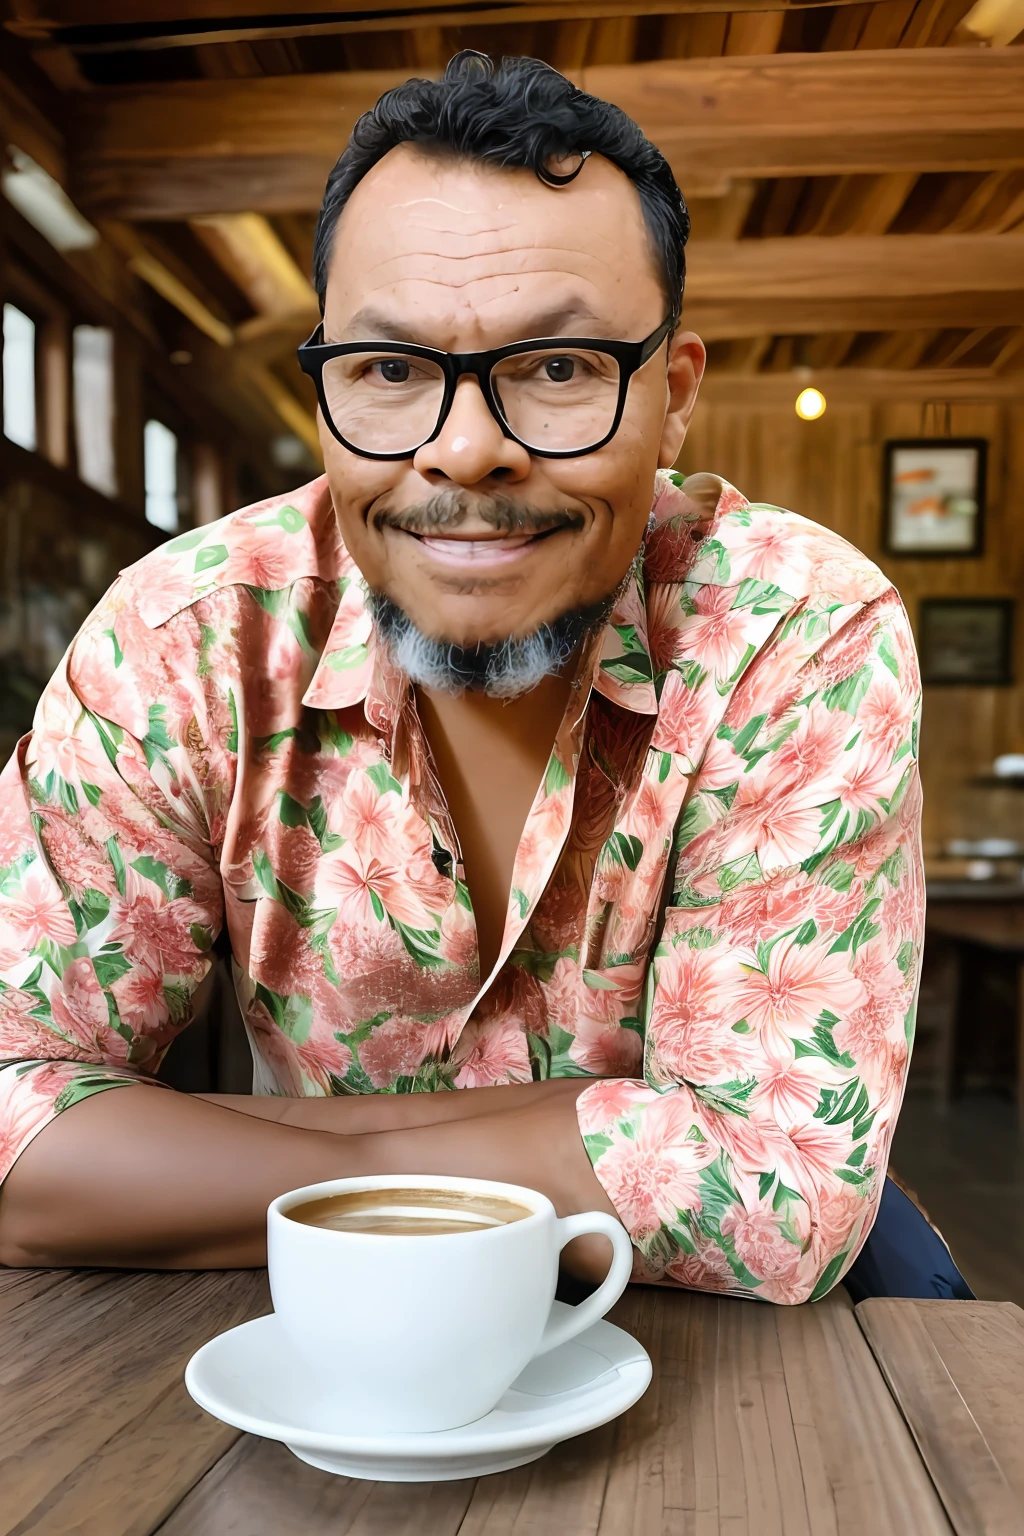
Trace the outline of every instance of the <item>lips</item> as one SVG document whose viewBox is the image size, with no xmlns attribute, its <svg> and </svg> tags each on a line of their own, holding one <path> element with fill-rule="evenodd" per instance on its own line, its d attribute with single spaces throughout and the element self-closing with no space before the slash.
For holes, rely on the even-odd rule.
<svg viewBox="0 0 1024 1536">
<path fill-rule="evenodd" d="M 542 533 L 483 537 L 479 538 L 451 537 L 446 538 L 412 535 L 433 560 L 443 564 L 478 569 L 509 564 L 525 557 L 551 533 L 559 530 L 549 530 Z"/>
</svg>

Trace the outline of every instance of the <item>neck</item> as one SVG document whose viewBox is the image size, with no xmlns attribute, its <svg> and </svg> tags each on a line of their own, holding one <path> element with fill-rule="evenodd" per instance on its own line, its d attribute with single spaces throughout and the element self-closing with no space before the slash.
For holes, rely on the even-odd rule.
<svg viewBox="0 0 1024 1536">
<path fill-rule="evenodd" d="M 429 737 L 432 725 L 444 736 L 460 735 L 466 729 L 506 738 L 510 748 L 548 754 L 564 714 L 571 689 L 570 677 L 565 676 L 548 676 L 528 692 L 509 700 L 496 699 L 480 691 L 467 690 L 455 695 L 421 685 L 416 688 L 417 703 Z"/>
</svg>

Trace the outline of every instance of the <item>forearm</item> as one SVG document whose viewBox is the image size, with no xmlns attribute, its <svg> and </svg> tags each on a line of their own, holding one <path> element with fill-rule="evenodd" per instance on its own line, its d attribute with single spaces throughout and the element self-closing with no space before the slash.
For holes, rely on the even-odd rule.
<svg viewBox="0 0 1024 1536">
<path fill-rule="evenodd" d="M 282 1125 L 336 1134 L 362 1134 L 452 1123 L 577 1094 L 582 1086 L 564 1078 L 541 1082 L 430 1093 L 402 1094 L 385 1093 L 327 1098 L 301 1098 L 232 1094 L 198 1094 L 193 1097 L 232 1111 Z"/>
<path fill-rule="evenodd" d="M 371 1171 L 369 1144 L 233 1113 L 195 1097 L 140 1085 L 97 1095 L 58 1116 L 27 1146 L 0 1190 L 0 1263 L 21 1266 L 101 1265 L 154 1268 L 217 1268 L 258 1266 L 265 1262 L 266 1208 L 284 1190 L 325 1179 Z"/>
</svg>

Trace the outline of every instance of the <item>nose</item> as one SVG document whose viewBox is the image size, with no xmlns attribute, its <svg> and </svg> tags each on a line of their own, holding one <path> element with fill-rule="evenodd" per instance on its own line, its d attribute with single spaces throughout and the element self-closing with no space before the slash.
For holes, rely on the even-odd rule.
<svg viewBox="0 0 1024 1536">
<path fill-rule="evenodd" d="M 447 481 L 465 487 L 472 487 L 486 481 L 516 482 L 527 477 L 532 466 L 528 451 L 506 436 L 489 409 L 477 380 L 472 376 L 465 376 L 458 381 L 449 414 L 438 436 L 418 450 L 413 459 L 413 468 L 427 479 L 439 484 Z"/>
</svg>

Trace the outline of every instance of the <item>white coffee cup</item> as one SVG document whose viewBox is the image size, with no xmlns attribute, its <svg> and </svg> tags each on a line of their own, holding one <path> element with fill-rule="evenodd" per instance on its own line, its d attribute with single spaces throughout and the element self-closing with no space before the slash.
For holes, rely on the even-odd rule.
<svg viewBox="0 0 1024 1536">
<path fill-rule="evenodd" d="M 622 1225 L 608 1214 L 592 1212 L 559 1219 L 550 1201 L 540 1192 L 510 1184 L 454 1177 L 404 1175 L 333 1180 L 291 1191 L 273 1200 L 268 1211 L 268 1267 L 273 1305 L 283 1332 L 320 1387 L 327 1387 L 342 1416 L 360 1433 L 425 1432 L 459 1427 L 486 1415 L 529 1362 L 569 1340 L 604 1316 L 626 1287 L 632 1268 L 632 1243 Z M 484 1229 L 434 1235 L 399 1235 L 337 1230 L 292 1219 L 288 1213 L 309 1201 L 373 1189 L 448 1190 L 509 1201 L 528 1210 L 526 1217 Z M 608 1275 L 593 1295 L 567 1312 L 552 1317 L 560 1251 L 572 1238 L 595 1233 L 609 1237 L 614 1252 Z"/>
</svg>

